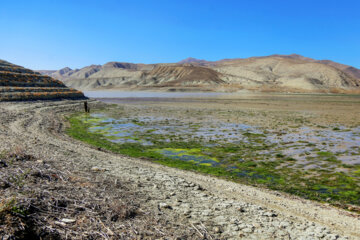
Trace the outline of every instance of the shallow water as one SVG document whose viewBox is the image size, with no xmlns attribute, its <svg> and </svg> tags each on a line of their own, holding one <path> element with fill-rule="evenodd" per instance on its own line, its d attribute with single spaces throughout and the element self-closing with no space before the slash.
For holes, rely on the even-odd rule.
<svg viewBox="0 0 360 240">
<path fill-rule="evenodd" d="M 187 97 L 196 98 L 213 97 L 222 95 L 226 94 L 230 94 L 229 93 L 207 92 L 151 92 L 145 91 L 147 92 L 141 91 L 85 91 L 84 93 L 86 97 L 93 98 L 182 98 Z"/>
<path fill-rule="evenodd" d="M 257 127 L 240 123 L 238 124 L 215 121 L 198 124 L 184 123 L 176 119 L 172 119 L 160 117 L 137 117 L 136 119 L 126 118 L 116 118 L 110 117 L 106 114 L 92 113 L 89 118 L 83 118 L 83 121 L 93 125 L 88 129 L 92 132 L 99 133 L 107 137 L 109 141 L 116 143 L 139 143 L 145 146 L 150 146 L 154 144 L 154 141 L 171 142 L 177 140 L 185 141 L 194 140 L 202 143 L 204 147 L 227 147 L 227 145 L 238 145 L 249 144 L 254 147 L 258 146 L 263 147 L 271 146 L 271 150 L 252 149 L 249 154 L 256 155 L 265 155 L 272 159 L 276 159 L 276 155 L 280 153 L 286 157 L 296 160 L 298 165 L 314 165 L 314 161 L 341 161 L 347 164 L 360 164 L 360 128 L 346 129 L 338 127 L 339 130 L 327 129 L 316 129 L 308 127 L 303 127 L 296 129 L 290 129 L 289 132 L 277 132 L 265 131 Z M 165 151 L 159 150 L 158 153 L 171 158 L 187 161 L 192 161 L 197 164 L 207 163 L 217 167 L 218 163 L 213 164 L 211 159 L 207 159 L 202 156 L 189 153 L 183 156 L 183 152 L 173 151 Z M 224 153 L 223 159 L 231 158 L 231 153 Z M 208 160 L 211 162 L 203 162 Z"/>
<path fill-rule="evenodd" d="M 195 154 L 190 148 L 190 150 L 186 149 L 175 149 L 168 148 L 164 149 L 156 149 L 155 151 L 163 155 L 171 158 L 172 159 L 180 160 L 185 161 L 192 162 L 199 165 L 210 166 L 216 166 L 220 164 L 219 162 L 214 159 L 204 155 L 199 154 Z"/>
</svg>

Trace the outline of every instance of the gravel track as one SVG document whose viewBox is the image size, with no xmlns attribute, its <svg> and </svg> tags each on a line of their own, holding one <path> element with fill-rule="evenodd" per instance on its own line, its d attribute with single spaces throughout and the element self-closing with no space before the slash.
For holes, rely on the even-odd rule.
<svg viewBox="0 0 360 240">
<path fill-rule="evenodd" d="M 169 222 L 176 222 L 180 227 L 193 229 L 198 233 L 196 238 L 219 239 L 360 239 L 360 216 L 322 204 L 281 193 L 234 183 L 212 177 L 171 168 L 149 162 L 144 160 L 131 158 L 99 150 L 71 138 L 64 133 L 66 125 L 63 116 L 77 110 L 82 110 L 82 102 L 76 101 L 61 101 L 57 102 L 36 102 L 0 103 L 0 150 L 21 146 L 34 155 L 44 159 L 50 159 L 59 163 L 69 165 L 69 171 L 96 171 L 100 174 L 120 179 L 131 183 L 134 188 L 147 198 L 142 200 L 143 206 L 153 210 L 155 214 Z M 90 100 L 91 106 L 104 104 Z"/>
</svg>

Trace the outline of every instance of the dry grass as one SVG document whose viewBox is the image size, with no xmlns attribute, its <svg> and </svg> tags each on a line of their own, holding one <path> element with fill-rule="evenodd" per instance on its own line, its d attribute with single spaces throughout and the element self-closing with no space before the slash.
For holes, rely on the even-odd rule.
<svg viewBox="0 0 360 240">
<path fill-rule="evenodd" d="M 105 179 L 94 172 L 83 175 L 57 169 L 49 162 L 45 162 L 25 153 L 21 148 L 17 148 L 13 152 L 0 154 L 0 239 L 7 239 L 141 239 L 145 238 L 152 239 L 171 235 L 162 227 L 160 221 L 140 207 L 137 194 L 132 190 L 127 188 L 127 184 L 113 179 Z"/>
</svg>

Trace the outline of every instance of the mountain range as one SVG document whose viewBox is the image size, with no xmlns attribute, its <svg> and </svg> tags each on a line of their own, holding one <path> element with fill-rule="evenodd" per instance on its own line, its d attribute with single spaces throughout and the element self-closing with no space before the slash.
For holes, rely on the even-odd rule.
<svg viewBox="0 0 360 240">
<path fill-rule="evenodd" d="M 210 61 L 193 58 L 188 58 L 176 63 L 140 64 L 121 62 L 109 62 L 103 65 L 92 65 L 79 69 L 72 69 L 68 67 L 58 70 L 39 70 L 40 73 L 60 80 L 70 87 L 82 90 L 118 89 L 136 89 L 140 90 L 151 89 L 156 89 L 168 91 L 235 91 L 243 89 L 283 91 L 308 92 L 326 92 L 332 90 L 353 90 L 358 91 L 360 87 L 360 70 L 354 67 L 342 64 L 329 60 L 317 60 L 296 54 L 286 55 L 279 54 L 261 57 L 226 59 L 215 61 Z"/>
</svg>

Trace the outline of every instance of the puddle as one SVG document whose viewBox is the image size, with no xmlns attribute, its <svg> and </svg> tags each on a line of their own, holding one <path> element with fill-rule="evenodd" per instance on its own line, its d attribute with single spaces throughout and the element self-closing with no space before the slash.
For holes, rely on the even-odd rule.
<svg viewBox="0 0 360 240">
<path fill-rule="evenodd" d="M 312 129 L 308 127 L 302 127 L 292 132 L 279 135 L 275 134 L 266 136 L 269 143 L 275 143 L 281 145 L 286 145 L 286 149 L 281 152 L 286 155 L 290 156 L 301 161 L 310 156 L 314 157 L 316 156 L 316 152 L 321 151 L 333 153 L 334 155 L 338 155 L 338 159 L 348 164 L 360 164 L 360 154 L 359 150 L 360 142 L 360 128 L 347 129 L 345 131 L 341 131 L 330 129 Z M 336 129 L 345 129 L 345 128 L 341 126 Z"/>
</svg>

